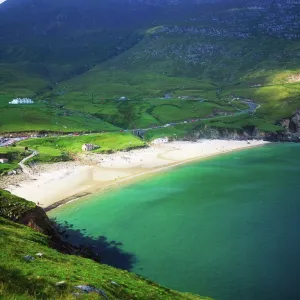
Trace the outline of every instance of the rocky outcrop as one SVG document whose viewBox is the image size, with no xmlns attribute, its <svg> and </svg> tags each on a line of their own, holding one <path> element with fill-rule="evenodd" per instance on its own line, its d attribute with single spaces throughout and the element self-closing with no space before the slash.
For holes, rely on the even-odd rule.
<svg viewBox="0 0 300 300">
<path fill-rule="evenodd" d="M 33 209 L 29 210 L 21 215 L 16 221 L 16 222 L 27 226 L 32 228 L 34 230 L 44 234 L 50 236 L 55 239 L 55 238 L 59 238 L 59 236 L 56 231 L 53 223 L 48 217 L 45 212 L 41 207 L 37 206 Z"/>
<path fill-rule="evenodd" d="M 293 133 L 288 131 L 276 132 L 265 132 L 260 130 L 255 127 L 251 130 L 246 128 L 242 129 L 236 129 L 216 128 L 210 127 L 205 130 L 198 130 L 188 135 L 185 139 L 188 140 L 195 140 L 203 138 L 210 139 L 217 139 L 240 140 L 263 140 L 273 142 L 300 142 L 300 132 Z"/>
<path fill-rule="evenodd" d="M 193 132 L 186 136 L 186 140 L 195 140 L 203 138 L 212 139 L 244 140 L 259 139 L 274 142 L 300 142 L 300 109 L 298 109 L 294 115 L 289 118 L 281 119 L 276 125 L 282 126 L 283 130 L 275 132 L 268 132 L 260 130 L 254 126 L 246 126 L 241 129 L 206 126 L 205 125 L 194 130 Z"/>
<path fill-rule="evenodd" d="M 213 139 L 220 139 L 237 140 L 260 139 L 266 139 L 266 135 L 265 133 L 260 131 L 256 128 L 254 127 L 255 126 L 242 129 L 219 128 L 206 126 L 208 127 L 206 127 L 197 129 L 192 134 L 187 137 L 187 139 L 193 139 L 197 140 L 202 138 Z"/>
<path fill-rule="evenodd" d="M 276 137 L 280 140 L 287 141 L 300 142 L 300 109 L 297 109 L 297 110 L 294 115 L 293 115 L 289 118 L 282 119 L 282 120 L 278 122 L 278 125 L 282 126 L 285 130 L 279 135 Z"/>
<path fill-rule="evenodd" d="M 49 245 L 63 253 L 72 254 L 76 254 L 85 257 L 91 258 L 96 260 L 95 256 L 91 250 L 87 247 L 77 247 L 69 244 L 61 239 L 60 231 L 61 229 L 57 224 L 49 219 L 44 209 L 38 206 L 33 202 L 29 201 L 14 195 L 7 191 L 0 189 L 0 217 L 4 218 L 9 220 L 29 227 L 36 231 L 48 236 Z"/>
</svg>

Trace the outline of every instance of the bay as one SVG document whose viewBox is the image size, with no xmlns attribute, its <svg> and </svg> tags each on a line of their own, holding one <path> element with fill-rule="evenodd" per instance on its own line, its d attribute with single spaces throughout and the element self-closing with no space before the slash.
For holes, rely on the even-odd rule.
<svg viewBox="0 0 300 300">
<path fill-rule="evenodd" d="M 109 192 L 73 202 L 50 212 L 49 215 L 60 223 L 68 222 L 67 239 L 76 244 L 94 245 L 95 250 L 100 252 L 101 261 L 142 275 L 162 285 L 185 292 L 193 292 L 216 299 L 237 300 L 300 299 L 300 199 L 299 195 L 300 179 L 300 144 L 275 144 L 227 154 L 174 168 L 145 180 L 119 188 Z"/>
</svg>

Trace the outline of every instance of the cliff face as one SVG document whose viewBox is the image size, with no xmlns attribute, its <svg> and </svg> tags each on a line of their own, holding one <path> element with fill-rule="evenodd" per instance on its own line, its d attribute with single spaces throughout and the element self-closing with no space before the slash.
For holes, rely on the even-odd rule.
<svg viewBox="0 0 300 300">
<path fill-rule="evenodd" d="M 82 247 L 75 247 L 63 241 L 62 240 L 56 225 L 49 219 L 43 208 L 37 206 L 34 202 L 28 201 L 12 194 L 7 191 L 0 189 L 0 217 L 1 217 L 19 224 L 29 227 L 35 231 L 43 234 L 48 236 L 48 242 L 51 247 L 56 249 L 63 253 L 72 254 L 77 254 L 86 257 L 93 258 L 91 251 Z"/>
<path fill-rule="evenodd" d="M 38 206 L 35 207 L 35 208 L 24 213 L 16 220 L 17 223 L 25 225 L 33 229 L 34 230 L 49 236 L 54 237 L 59 237 L 52 223 L 42 208 Z"/>
<path fill-rule="evenodd" d="M 285 130 L 284 133 L 284 137 L 287 139 L 285 140 L 299 142 L 300 140 L 300 109 L 298 109 L 294 115 L 292 117 L 281 120 L 279 123 Z"/>
<path fill-rule="evenodd" d="M 195 130 L 185 138 L 188 140 L 196 140 L 201 138 L 216 139 L 243 140 L 260 139 L 273 142 L 300 142 L 300 109 L 298 109 L 294 115 L 289 118 L 284 119 L 279 121 L 277 125 L 280 125 L 283 129 L 282 131 L 274 132 L 266 132 L 260 130 L 254 126 L 247 126 L 242 129 L 226 128 L 208 127 L 199 128 Z"/>
<path fill-rule="evenodd" d="M 51 235 L 57 236 L 53 225 L 42 208 L 38 207 L 35 203 L 26 200 L 20 197 L 14 195 L 4 190 L 0 190 L 0 217 L 2 217 L 15 222 L 21 224 L 28 226 L 37 231 L 46 235 L 53 236 Z"/>
</svg>

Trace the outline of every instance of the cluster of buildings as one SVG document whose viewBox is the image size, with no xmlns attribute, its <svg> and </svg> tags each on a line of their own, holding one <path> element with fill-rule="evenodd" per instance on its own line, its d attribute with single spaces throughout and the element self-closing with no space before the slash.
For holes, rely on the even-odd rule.
<svg viewBox="0 0 300 300">
<path fill-rule="evenodd" d="M 9 104 L 32 104 L 35 102 L 32 99 L 28 98 L 16 98 L 9 102 Z"/>
</svg>

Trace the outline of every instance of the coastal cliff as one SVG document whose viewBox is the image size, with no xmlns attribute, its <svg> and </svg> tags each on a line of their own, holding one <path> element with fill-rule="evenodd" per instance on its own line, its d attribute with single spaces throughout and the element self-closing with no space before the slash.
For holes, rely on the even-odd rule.
<svg viewBox="0 0 300 300">
<path fill-rule="evenodd" d="M 281 126 L 283 130 L 275 131 L 264 131 L 259 129 L 255 126 L 245 126 L 242 128 L 237 128 L 209 126 L 204 125 L 197 127 L 190 133 L 186 135 L 185 140 L 197 140 L 202 138 L 213 139 L 241 140 L 252 140 L 254 139 L 259 140 L 259 139 L 272 142 L 300 142 L 300 109 L 298 109 L 295 114 L 288 118 L 283 119 L 279 121 L 276 125 Z"/>
<path fill-rule="evenodd" d="M 56 231 L 54 225 L 50 220 L 43 209 L 35 204 L 34 202 L 28 201 L 20 197 L 13 195 L 7 191 L 0 190 L 0 216 L 9 220 L 29 227 L 36 231 L 49 236 L 53 238 L 60 238 Z"/>
<path fill-rule="evenodd" d="M 0 190 L 0 242 L 1 246 L 0 265 L 0 298 L 8 299 L 106 299 L 208 299 L 195 295 L 177 292 L 160 286 L 135 274 L 108 266 L 83 257 L 79 255 L 68 255 L 61 253 L 68 249 L 65 243 L 61 241 L 53 223 L 49 219 L 42 208 L 38 207 L 34 203 L 15 196 L 6 191 Z M 53 241 L 62 248 L 58 251 L 53 246 Z"/>
</svg>

